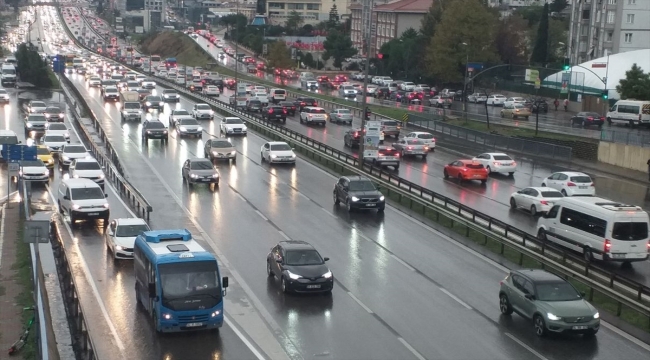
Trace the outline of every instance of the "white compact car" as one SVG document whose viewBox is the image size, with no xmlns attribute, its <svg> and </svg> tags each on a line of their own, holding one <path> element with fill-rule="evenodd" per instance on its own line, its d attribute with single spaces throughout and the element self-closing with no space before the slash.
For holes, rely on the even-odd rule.
<svg viewBox="0 0 650 360">
<path fill-rule="evenodd" d="M 194 118 L 198 120 L 205 119 L 213 120 L 214 118 L 214 112 L 211 107 L 210 105 L 204 103 L 194 104 L 192 111 L 192 116 L 193 114 Z"/>
<path fill-rule="evenodd" d="M 219 89 L 217 86 L 213 85 L 209 85 L 205 87 L 204 87 L 202 91 L 203 95 L 206 96 L 210 96 L 219 97 L 220 93 Z"/>
<path fill-rule="evenodd" d="M 100 87 L 101 85 L 101 78 L 96 76 L 94 76 L 90 78 L 89 77 L 88 84 L 91 87 Z"/>
<path fill-rule="evenodd" d="M 430 151 L 435 151 L 436 144 L 436 140 L 434 136 L 430 133 L 426 132 L 411 132 L 404 137 L 407 139 L 417 139 L 422 141 L 429 147 Z"/>
<path fill-rule="evenodd" d="M 516 104 L 525 104 L 526 100 L 522 97 L 512 97 L 506 99 L 503 104 L 504 107 L 510 107 L 515 105 Z"/>
<path fill-rule="evenodd" d="M 59 163 L 65 166 L 69 166 L 73 161 L 77 159 L 92 158 L 92 157 L 83 144 L 67 144 L 63 146 L 59 159 Z"/>
<path fill-rule="evenodd" d="M 593 181 L 589 175 L 579 172 L 557 172 L 546 178 L 542 182 L 542 187 L 549 187 L 561 192 L 565 196 L 595 196 L 595 187 Z"/>
<path fill-rule="evenodd" d="M 63 136 L 68 141 L 70 137 L 70 133 L 67 127 L 64 123 L 60 123 L 50 122 L 45 125 L 45 128 L 46 134 L 51 135 L 59 135 Z"/>
<path fill-rule="evenodd" d="M 43 162 L 41 159 L 35 159 L 37 160 L 21 161 L 20 166 L 19 175 L 22 179 L 27 180 L 31 182 L 38 182 L 47 183 L 49 180 L 50 171 Z"/>
<path fill-rule="evenodd" d="M 510 205 L 512 209 L 516 209 L 521 208 L 530 211 L 531 216 L 535 216 L 538 214 L 548 212 L 553 206 L 553 205 L 563 197 L 562 193 L 552 188 L 544 187 L 529 187 L 518 191 L 512 194 L 510 200 Z"/>
<path fill-rule="evenodd" d="M 276 163 L 286 163 L 295 164 L 296 160 L 296 156 L 293 150 L 287 143 L 283 142 L 267 142 L 262 146 L 261 151 L 261 161 L 263 162 L 267 161 L 271 164 Z"/>
<path fill-rule="evenodd" d="M 49 151 L 53 153 L 60 153 L 63 147 L 69 143 L 69 139 L 66 139 L 63 135 L 53 134 L 49 134 L 47 131 L 41 139 L 41 143 L 48 148 Z"/>
<path fill-rule="evenodd" d="M 113 255 L 114 259 L 132 259 L 135 239 L 142 232 L 151 230 L 147 223 L 142 218 L 119 218 L 111 221 L 104 236 L 107 248 L 110 250 Z"/>
<path fill-rule="evenodd" d="M 98 184 L 88 179 L 64 179 L 60 182 L 57 194 L 57 201 L 60 214 L 68 214 L 71 224 L 78 220 L 88 220 L 103 219 L 104 226 L 108 226 L 108 221 L 110 214 L 109 205 L 106 199 L 107 195 L 103 191 Z"/>
<path fill-rule="evenodd" d="M 184 109 L 178 109 L 176 110 L 172 110 L 170 117 L 170 121 L 172 126 L 175 126 L 180 120 L 187 119 L 194 119 L 194 116 Z"/>
<path fill-rule="evenodd" d="M 156 82 L 150 79 L 146 79 L 141 82 L 141 87 L 144 89 L 155 89 L 156 87 Z"/>
<path fill-rule="evenodd" d="M 82 178 L 89 179 L 97 183 L 104 190 L 105 175 L 101 166 L 96 159 L 89 158 L 87 159 L 76 159 L 70 164 L 69 169 L 69 176 L 72 178 Z"/>
<path fill-rule="evenodd" d="M 247 135 L 247 128 L 244 122 L 240 118 L 236 117 L 225 117 L 222 121 L 220 125 L 220 133 L 228 135 Z"/>
<path fill-rule="evenodd" d="M 487 169 L 488 173 L 507 173 L 510 177 L 515 173 L 517 164 L 511 157 L 504 153 L 485 153 L 477 156 L 472 159 L 480 163 Z"/>
<path fill-rule="evenodd" d="M 351 97 L 356 97 L 357 93 L 357 90 L 351 85 L 341 85 L 339 88 L 339 96 L 344 98 Z"/>
<path fill-rule="evenodd" d="M 487 105 L 498 106 L 503 106 L 507 98 L 503 95 L 499 94 L 496 94 L 488 96 L 487 101 Z"/>
</svg>

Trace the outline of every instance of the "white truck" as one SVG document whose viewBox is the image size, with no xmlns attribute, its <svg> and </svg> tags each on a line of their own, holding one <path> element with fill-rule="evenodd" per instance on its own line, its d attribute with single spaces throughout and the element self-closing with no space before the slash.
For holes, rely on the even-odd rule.
<svg viewBox="0 0 650 360">
<path fill-rule="evenodd" d="M 235 95 L 231 95 L 229 99 L 229 104 L 238 108 L 245 108 L 247 105 L 248 100 L 247 89 L 246 90 L 247 86 L 246 84 L 238 84 L 237 87 L 237 91 Z"/>
<path fill-rule="evenodd" d="M 126 91 L 121 93 L 122 100 L 121 121 L 129 121 L 133 120 L 142 121 L 142 110 L 141 105 L 139 101 L 139 93 L 136 91 Z"/>
</svg>

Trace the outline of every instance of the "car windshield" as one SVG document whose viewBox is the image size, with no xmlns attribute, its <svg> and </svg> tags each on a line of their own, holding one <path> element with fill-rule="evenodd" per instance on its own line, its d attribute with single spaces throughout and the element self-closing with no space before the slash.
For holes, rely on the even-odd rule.
<svg viewBox="0 0 650 360">
<path fill-rule="evenodd" d="M 361 180 L 363 181 L 351 181 L 349 185 L 349 190 L 352 191 L 371 191 L 376 190 L 375 186 L 374 185 L 371 181 L 365 180 Z"/>
<path fill-rule="evenodd" d="M 105 197 L 103 191 L 98 187 L 84 188 L 71 188 L 71 198 L 74 200 L 104 199 Z"/>
<path fill-rule="evenodd" d="M 577 183 L 591 183 L 592 181 L 592 180 L 589 176 L 583 175 L 585 176 L 572 176 L 570 177 L 570 181 Z"/>
<path fill-rule="evenodd" d="M 550 282 L 546 283 L 541 283 L 536 285 L 536 289 L 537 299 L 540 301 L 556 302 L 561 301 L 572 301 L 577 300 L 582 298 L 582 297 L 571 284 L 564 282 Z"/>
<path fill-rule="evenodd" d="M 127 109 L 138 109 L 140 108 L 140 104 L 139 103 L 135 103 L 127 102 L 129 103 L 124 103 L 124 108 Z"/>
<path fill-rule="evenodd" d="M 184 126 L 191 125 L 198 125 L 199 123 L 194 119 L 182 119 L 178 122 L 182 125 L 186 125 Z"/>
<path fill-rule="evenodd" d="M 510 161 L 513 159 L 506 155 L 493 155 L 494 159 L 500 161 Z"/>
<path fill-rule="evenodd" d="M 21 161 L 21 165 L 24 167 L 40 167 L 44 166 L 44 163 L 40 160 L 36 159 L 38 160 L 25 161 Z"/>
<path fill-rule="evenodd" d="M 170 95 L 176 94 L 176 91 L 174 90 L 165 90 L 164 89 L 163 94 Z"/>
<path fill-rule="evenodd" d="M 517 109 L 521 109 L 525 108 L 525 106 L 521 104 L 516 103 L 516 104 L 513 105 L 513 108 Z"/>
<path fill-rule="evenodd" d="M 271 143 L 270 148 L 272 151 L 287 151 L 291 150 L 291 147 L 289 145 L 285 144 L 272 144 Z"/>
<path fill-rule="evenodd" d="M 214 139 L 211 143 L 211 147 L 216 148 L 228 148 L 234 146 L 228 141 L 222 140 L 218 141 L 214 141 Z"/>
<path fill-rule="evenodd" d="M 121 225 L 116 228 L 115 236 L 120 237 L 133 237 L 137 236 L 142 232 L 150 230 L 148 225 L 144 224 L 136 224 L 132 225 Z"/>
<path fill-rule="evenodd" d="M 36 101 L 35 101 L 31 103 L 31 106 L 34 107 L 45 107 L 45 103 Z"/>
<path fill-rule="evenodd" d="M 422 145 L 425 143 L 420 140 L 416 139 L 407 139 L 406 142 L 406 144 L 411 145 Z"/>
<path fill-rule="evenodd" d="M 152 102 L 160 102 L 161 100 L 162 99 L 158 96 L 148 96 L 147 99 L 147 101 Z"/>
<path fill-rule="evenodd" d="M 205 104 L 200 104 L 202 105 L 197 105 L 196 109 L 197 108 L 199 110 L 210 110 L 211 108 L 210 106 Z"/>
<path fill-rule="evenodd" d="M 164 264 L 160 264 L 158 267 L 160 275 L 162 298 L 163 305 L 173 310 L 186 310 L 209 309 L 213 307 L 222 301 L 222 295 L 216 261 L 191 261 L 175 262 Z"/>
<path fill-rule="evenodd" d="M 82 153 L 86 152 L 86 149 L 82 146 L 66 146 L 64 150 L 65 153 Z"/>
<path fill-rule="evenodd" d="M 541 195 L 543 198 L 559 198 L 563 197 L 562 193 L 561 193 L 557 191 L 543 191 L 542 190 Z"/>
<path fill-rule="evenodd" d="M 65 136 L 55 135 L 44 136 L 44 142 L 66 142 L 66 141 L 64 137 Z"/>
<path fill-rule="evenodd" d="M 46 121 L 45 117 L 43 115 L 39 114 L 32 114 L 34 115 L 29 115 L 28 120 L 30 122 L 42 122 Z"/>
<path fill-rule="evenodd" d="M 37 150 L 37 155 L 50 155 L 50 154 L 49 150 L 45 147 L 38 147 Z"/>
<path fill-rule="evenodd" d="M 192 161 L 190 164 L 190 169 L 193 170 L 204 170 L 213 169 L 213 165 L 210 161 L 206 159 L 207 160 L 202 160 Z"/>
<path fill-rule="evenodd" d="M 395 121 L 386 121 L 382 123 L 382 125 L 387 126 L 393 127 L 398 126 L 398 123 Z"/>
<path fill-rule="evenodd" d="M 153 122 L 148 123 L 147 128 L 150 129 L 161 129 L 165 128 L 164 124 L 161 122 L 157 121 L 153 121 Z"/>
<path fill-rule="evenodd" d="M 285 264 L 291 266 L 315 265 L 319 265 L 324 263 L 324 262 L 319 253 L 315 250 L 290 250 L 292 251 L 287 251 L 285 259 Z"/>
<path fill-rule="evenodd" d="M 313 109 L 309 112 L 314 113 L 325 113 L 327 112 L 323 109 Z"/>
<path fill-rule="evenodd" d="M 100 166 L 97 162 L 93 161 L 86 161 L 82 162 L 76 162 L 75 167 L 76 170 L 101 170 Z"/>
<path fill-rule="evenodd" d="M 67 127 L 64 125 L 66 124 L 58 123 L 50 123 L 47 128 L 49 130 L 67 130 Z"/>
<path fill-rule="evenodd" d="M 432 139 L 435 137 L 431 134 L 418 134 L 417 138 L 418 137 L 420 139 Z"/>
<path fill-rule="evenodd" d="M 188 114 L 190 113 L 185 110 L 175 110 L 173 115 L 175 116 L 184 115 L 190 115 Z"/>
<path fill-rule="evenodd" d="M 128 82 L 127 85 L 129 87 L 138 87 L 139 85 L 139 83 L 137 82 Z"/>
<path fill-rule="evenodd" d="M 648 222 L 616 222 L 613 226 L 612 233 L 612 237 L 617 240 L 629 241 L 633 241 L 644 240 L 648 238 Z"/>
<path fill-rule="evenodd" d="M 56 107 L 47 107 L 45 110 L 46 113 L 59 113 L 61 112 L 60 108 Z"/>
<path fill-rule="evenodd" d="M 243 122 L 242 120 L 237 118 L 235 119 L 231 118 L 227 118 L 226 120 L 225 118 L 225 123 L 228 124 L 243 124 Z"/>
</svg>

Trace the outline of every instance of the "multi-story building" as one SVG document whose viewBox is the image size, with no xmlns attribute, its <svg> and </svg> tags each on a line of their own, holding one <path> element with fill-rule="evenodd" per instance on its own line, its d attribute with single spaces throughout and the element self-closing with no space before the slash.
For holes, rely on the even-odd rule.
<svg viewBox="0 0 650 360">
<path fill-rule="evenodd" d="M 579 64 L 597 58 L 613 54 L 630 51 L 650 48 L 650 0 L 583 0 L 579 2 L 574 1 L 571 6 L 571 18 L 567 52 L 572 64 Z"/>
<path fill-rule="evenodd" d="M 400 0 L 388 3 L 387 4 L 380 0 L 375 2 L 371 19 L 371 37 L 368 51 L 370 56 L 375 56 L 378 50 L 383 44 L 401 36 L 403 32 L 410 28 L 419 30 L 421 26 L 421 22 L 435 0 Z M 350 5 L 351 19 L 351 38 L 355 47 L 359 53 L 365 55 L 364 46 L 364 35 L 362 17 L 362 5 L 360 0 Z"/>
<path fill-rule="evenodd" d="M 339 15 L 342 15 L 342 11 L 347 10 L 351 0 L 269 0 L 267 3 L 267 16 L 272 24 L 281 25 L 285 23 L 288 16 L 291 12 L 295 11 L 300 14 L 304 24 L 315 24 L 324 21 L 329 20 L 329 12 L 335 4 Z"/>
</svg>

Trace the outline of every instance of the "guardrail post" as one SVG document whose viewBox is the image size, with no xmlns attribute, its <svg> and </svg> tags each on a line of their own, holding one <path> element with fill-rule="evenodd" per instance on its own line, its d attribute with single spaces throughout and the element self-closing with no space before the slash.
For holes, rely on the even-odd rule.
<svg viewBox="0 0 650 360">
<path fill-rule="evenodd" d="M 618 301 L 617 306 L 616 314 L 618 318 L 619 316 L 620 318 L 622 311 L 622 302 Z"/>
</svg>

